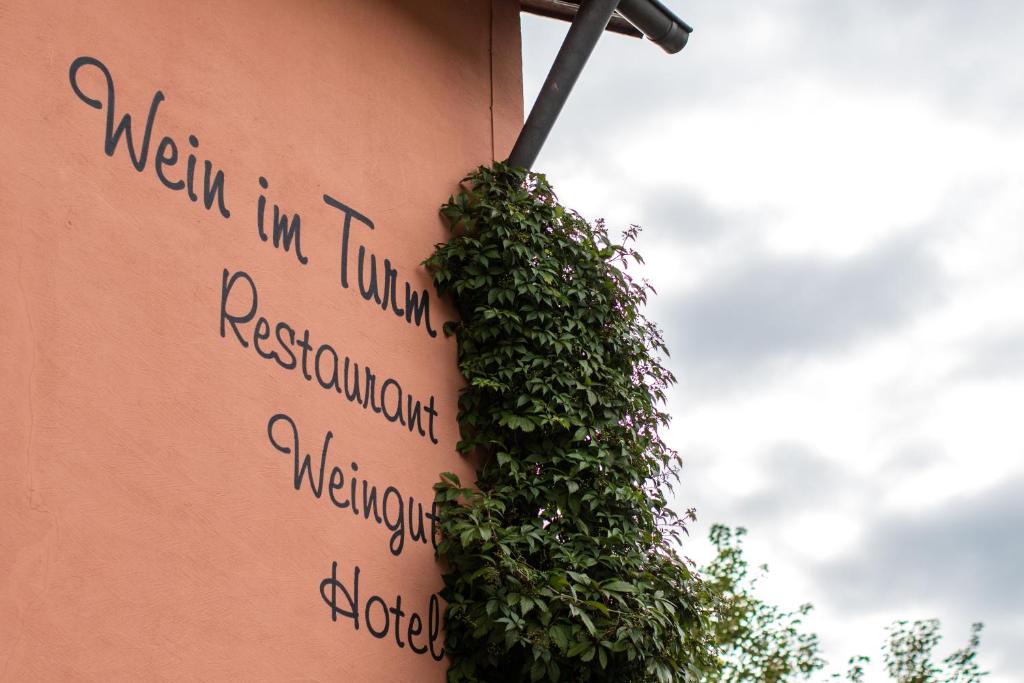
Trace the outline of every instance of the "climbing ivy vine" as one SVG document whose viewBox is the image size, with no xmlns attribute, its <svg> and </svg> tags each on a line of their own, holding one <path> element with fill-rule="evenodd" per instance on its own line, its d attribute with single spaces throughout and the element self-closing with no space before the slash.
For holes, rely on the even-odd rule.
<svg viewBox="0 0 1024 683">
<path fill-rule="evenodd" d="M 690 681 L 712 662 L 702 586 L 689 564 L 673 549 L 686 523 L 667 506 L 666 489 L 678 473 L 679 458 L 658 433 L 669 419 L 662 406 L 673 377 L 661 361 L 666 351 L 659 329 L 642 315 L 650 287 L 629 276 L 628 265 L 642 260 L 631 246 L 637 229 L 628 230 L 621 245 L 613 241 L 602 223 L 592 224 L 560 205 L 544 176 L 501 164 L 476 170 L 441 210 L 454 235 L 425 262 L 440 292 L 450 294 L 461 318 L 445 328 L 457 337 L 459 366 L 467 384 L 460 397 L 461 451 L 477 463 L 476 482 L 463 482 L 449 472 L 436 487 L 442 537 L 437 553 L 445 564 L 446 646 L 451 658 L 448 681 L 662 681 Z"/>
</svg>

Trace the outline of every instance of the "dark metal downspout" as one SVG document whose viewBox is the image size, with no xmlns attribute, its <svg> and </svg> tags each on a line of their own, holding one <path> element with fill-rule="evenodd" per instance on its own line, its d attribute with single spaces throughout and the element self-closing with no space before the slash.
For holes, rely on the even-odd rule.
<svg viewBox="0 0 1024 683">
<path fill-rule="evenodd" d="M 618 4 L 620 0 L 584 0 L 575 16 L 534 105 L 509 157 L 508 161 L 511 165 L 526 168 L 531 168 L 578 78 Z"/>
<path fill-rule="evenodd" d="M 659 0 L 582 0 L 566 36 L 526 122 L 508 159 L 509 164 L 529 169 L 535 161 L 585 64 L 616 10 L 648 39 L 670 54 L 678 52 L 687 44 L 692 28 L 678 17 Z M 537 6 L 527 10 L 537 14 Z M 533 4 L 544 5 L 544 0 L 538 0 Z"/>
</svg>

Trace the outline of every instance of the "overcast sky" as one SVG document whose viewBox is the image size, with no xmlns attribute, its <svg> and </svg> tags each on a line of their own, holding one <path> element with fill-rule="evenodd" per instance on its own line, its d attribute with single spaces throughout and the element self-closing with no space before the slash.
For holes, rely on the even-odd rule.
<svg viewBox="0 0 1024 683">
<path fill-rule="evenodd" d="M 965 644 L 972 621 L 985 621 L 981 656 L 993 683 L 1024 681 L 1024 245 L 1024 3 L 1005 0 L 781 0 L 769 4 L 721 0 L 684 3 L 669 2 L 696 30 L 684 52 L 670 57 L 652 44 L 610 34 L 603 37 L 535 167 L 550 177 L 562 200 L 590 218 L 605 217 L 611 225 L 641 224 L 647 276 L 659 291 L 650 312 L 665 330 L 679 384 L 671 395 L 671 442 L 686 459 L 678 507 L 697 506 L 699 521 L 690 531 L 699 540 L 713 522 L 747 526 L 749 559 L 772 568 L 763 595 L 789 608 L 809 600 L 817 606 L 811 622 L 835 671 L 853 654 L 870 654 L 877 662 L 885 626 L 895 619 L 941 618 L 946 629 L 941 655 Z M 526 106 L 531 105 L 568 25 L 557 21 L 523 17 Z M 685 551 L 700 562 L 709 558 L 707 544 L 694 541 Z"/>
</svg>

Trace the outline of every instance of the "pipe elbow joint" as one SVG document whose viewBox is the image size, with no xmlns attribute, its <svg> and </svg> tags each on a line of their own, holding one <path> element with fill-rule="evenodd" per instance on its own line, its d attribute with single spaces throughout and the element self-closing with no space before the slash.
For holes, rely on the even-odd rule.
<svg viewBox="0 0 1024 683">
<path fill-rule="evenodd" d="M 668 32 L 660 38 L 651 38 L 649 39 L 669 54 L 675 54 L 682 50 L 688 42 L 689 34 L 681 25 L 673 22 L 670 26 Z"/>
<path fill-rule="evenodd" d="M 659 0 L 620 0 L 618 7 L 619 13 L 632 24 L 652 42 L 671 54 L 681 51 L 687 43 L 692 28 L 680 19 Z"/>
</svg>

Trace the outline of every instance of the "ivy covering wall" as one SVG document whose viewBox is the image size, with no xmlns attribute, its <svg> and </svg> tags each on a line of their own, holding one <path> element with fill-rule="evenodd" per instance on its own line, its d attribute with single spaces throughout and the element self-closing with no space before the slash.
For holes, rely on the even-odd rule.
<svg viewBox="0 0 1024 683">
<path fill-rule="evenodd" d="M 688 681 L 713 660 L 702 606 L 702 584 L 674 548 L 685 522 L 666 506 L 666 488 L 678 473 L 679 459 L 658 434 L 669 418 L 662 408 L 666 388 L 675 380 L 661 361 L 666 352 L 659 329 L 642 314 L 650 289 L 629 276 L 628 265 L 642 259 L 630 246 L 636 228 L 628 230 L 622 245 L 612 241 L 602 223 L 592 224 L 559 204 L 545 177 L 502 164 L 481 168 L 464 180 L 464 190 L 441 208 L 454 233 L 426 262 L 440 291 L 451 295 L 461 319 L 445 329 L 457 336 L 459 365 L 467 384 L 460 398 L 461 451 L 477 463 L 477 481 L 464 482 L 447 472 L 436 487 L 441 509 L 440 559 L 445 563 L 446 646 L 451 658 L 449 681 Z"/>
</svg>

